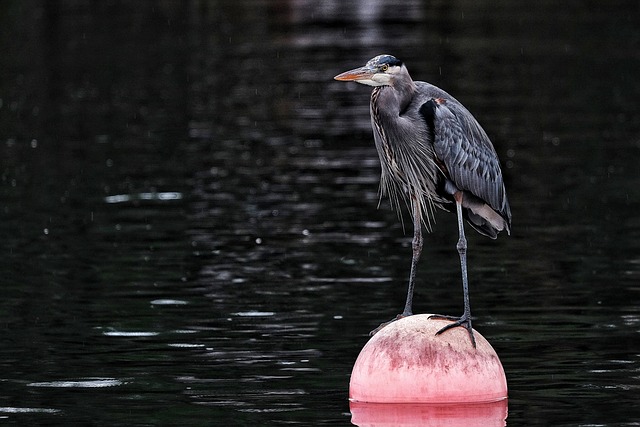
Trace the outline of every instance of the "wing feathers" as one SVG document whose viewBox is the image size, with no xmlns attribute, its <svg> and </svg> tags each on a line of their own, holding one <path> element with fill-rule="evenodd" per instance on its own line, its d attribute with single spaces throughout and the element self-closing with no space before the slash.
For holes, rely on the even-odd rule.
<svg viewBox="0 0 640 427">
<path fill-rule="evenodd" d="M 433 130 L 434 151 L 439 160 L 444 164 L 451 180 L 458 189 L 479 199 L 466 206 L 475 215 L 482 217 L 497 231 L 505 229 L 509 230 L 511 215 L 505 191 L 500 167 L 497 155 L 487 135 L 470 113 L 454 99 L 432 98 L 421 105 L 420 112 Z M 477 222 L 470 218 L 471 222 Z"/>
</svg>

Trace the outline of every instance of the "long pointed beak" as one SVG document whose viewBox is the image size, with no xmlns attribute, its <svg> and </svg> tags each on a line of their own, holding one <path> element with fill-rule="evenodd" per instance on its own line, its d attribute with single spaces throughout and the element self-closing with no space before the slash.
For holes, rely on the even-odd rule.
<svg viewBox="0 0 640 427">
<path fill-rule="evenodd" d="M 372 70 L 366 67 L 361 67 L 355 69 L 344 72 L 334 77 L 335 80 L 344 81 L 351 81 L 366 80 L 371 78 L 375 74 Z"/>
</svg>

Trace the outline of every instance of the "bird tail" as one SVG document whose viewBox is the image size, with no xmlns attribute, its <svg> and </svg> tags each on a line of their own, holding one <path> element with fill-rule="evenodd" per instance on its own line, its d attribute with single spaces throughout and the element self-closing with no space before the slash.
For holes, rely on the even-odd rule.
<svg viewBox="0 0 640 427">
<path fill-rule="evenodd" d="M 505 218 L 482 200 L 467 192 L 463 192 L 462 207 L 465 208 L 464 215 L 470 225 L 480 233 L 493 239 L 497 237 L 498 232 L 506 230 L 510 235 L 510 229 L 509 224 Z"/>
</svg>

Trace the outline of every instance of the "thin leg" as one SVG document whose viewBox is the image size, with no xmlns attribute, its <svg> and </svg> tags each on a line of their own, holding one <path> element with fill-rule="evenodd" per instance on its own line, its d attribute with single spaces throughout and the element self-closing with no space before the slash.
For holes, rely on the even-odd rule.
<svg viewBox="0 0 640 427">
<path fill-rule="evenodd" d="M 412 242 L 412 260 L 408 286 L 407 296 L 404 310 L 401 316 L 404 317 L 412 315 L 412 305 L 415 283 L 415 279 L 417 271 L 417 267 L 421 254 L 423 245 L 422 228 L 421 217 L 419 208 L 417 205 L 417 201 L 414 201 L 414 211 L 413 220 L 414 234 Z"/>
<path fill-rule="evenodd" d="M 407 296 L 405 306 L 403 312 L 390 321 L 383 323 L 374 330 L 370 332 L 370 336 L 372 336 L 388 324 L 396 320 L 413 315 L 412 310 L 412 305 L 418 261 L 421 255 L 423 245 L 422 228 L 422 218 L 419 203 L 414 198 L 413 203 L 413 220 L 414 234 L 412 242 L 412 260 L 408 286 Z"/>
<path fill-rule="evenodd" d="M 456 321 L 439 330 L 436 334 L 436 336 L 454 327 L 461 326 L 465 327 L 467 330 L 474 348 L 476 347 L 475 339 L 473 333 L 470 309 L 470 305 L 468 285 L 466 251 L 467 253 L 467 242 L 465 236 L 461 201 L 462 195 L 459 193 L 455 193 L 459 235 L 459 239 L 456 246 L 460 258 L 464 300 L 464 314 L 459 318 L 448 316 L 435 315 L 430 317 L 452 320 Z"/>
</svg>

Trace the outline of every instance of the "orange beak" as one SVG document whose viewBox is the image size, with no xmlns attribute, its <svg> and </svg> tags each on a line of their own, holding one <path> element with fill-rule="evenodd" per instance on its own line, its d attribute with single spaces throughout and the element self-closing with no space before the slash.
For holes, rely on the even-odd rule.
<svg viewBox="0 0 640 427">
<path fill-rule="evenodd" d="M 362 67 L 344 72 L 334 77 L 335 80 L 344 81 L 351 81 L 366 80 L 371 78 L 375 73 L 370 70 L 369 68 L 365 67 Z"/>
</svg>

